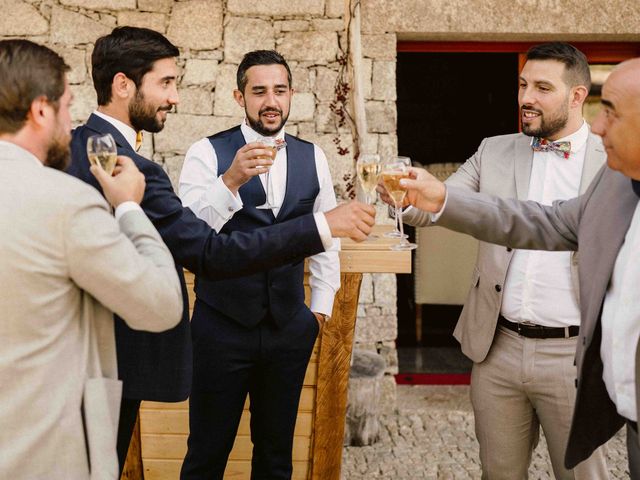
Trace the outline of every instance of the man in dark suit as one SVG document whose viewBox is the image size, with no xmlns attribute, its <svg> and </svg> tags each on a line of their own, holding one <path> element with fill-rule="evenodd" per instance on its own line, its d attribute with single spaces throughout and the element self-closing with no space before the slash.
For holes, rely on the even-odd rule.
<svg viewBox="0 0 640 480">
<path fill-rule="evenodd" d="M 610 438 L 626 423 L 630 472 L 632 480 L 640 479 L 640 453 L 637 423 L 638 419 L 640 357 L 637 353 L 640 334 L 640 257 L 640 89 L 640 57 L 623 63 L 612 72 L 602 89 L 602 109 L 592 128 L 594 133 L 601 135 L 607 155 L 607 166 L 603 167 L 585 193 L 580 197 L 546 206 L 533 202 L 506 200 L 445 185 L 423 170 L 413 170 L 414 180 L 403 180 L 411 205 L 430 212 L 441 212 L 438 225 L 472 235 L 481 240 L 517 248 L 552 250 L 579 250 L 579 276 L 581 323 L 576 355 L 578 375 L 575 409 L 565 459 L 566 467 L 572 468 Z"/>
<path fill-rule="evenodd" d="M 167 114 L 178 101 L 176 85 L 178 49 L 159 33 L 148 29 L 129 27 L 118 27 L 110 34 L 97 40 L 92 56 L 92 75 L 99 106 L 85 124 L 74 131 L 72 141 L 72 163 L 68 169 L 69 173 L 99 188 L 89 169 L 86 148 L 88 136 L 110 133 L 118 144 L 118 154 L 131 157 L 146 178 L 146 190 L 141 206 L 155 226 L 172 253 L 181 280 L 184 300 L 184 314 L 180 324 L 168 332 L 157 334 L 133 331 L 120 319 L 116 318 L 116 339 L 119 375 L 124 384 L 118 438 L 118 454 L 122 469 L 141 400 L 172 402 L 182 401 L 190 395 L 192 372 L 192 353 L 186 289 L 182 272 L 183 266 L 202 278 L 215 279 L 235 277 L 302 260 L 331 246 L 331 236 L 349 236 L 358 240 L 364 239 L 374 222 L 372 209 L 357 203 L 342 205 L 320 217 L 308 214 L 274 226 L 250 232 L 237 232 L 219 235 L 181 204 L 161 166 L 142 157 L 134 151 L 140 131 L 158 132 L 163 128 Z M 271 165 L 269 160 L 253 159 L 254 165 Z"/>
</svg>

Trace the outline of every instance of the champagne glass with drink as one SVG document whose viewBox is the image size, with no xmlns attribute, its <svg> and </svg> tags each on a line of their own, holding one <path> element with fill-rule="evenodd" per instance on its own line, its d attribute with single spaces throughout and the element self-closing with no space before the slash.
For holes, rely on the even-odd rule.
<svg viewBox="0 0 640 480">
<path fill-rule="evenodd" d="M 402 204 L 406 194 L 406 190 L 402 189 L 400 185 L 400 180 L 404 178 L 409 178 L 409 169 L 411 162 L 408 157 L 396 157 L 384 163 L 382 174 L 382 181 L 384 186 L 394 203 L 396 221 L 399 225 L 401 242 L 389 248 L 393 250 L 413 250 L 418 246 L 414 243 L 407 242 L 407 237 L 404 233 L 402 218 Z"/>
<path fill-rule="evenodd" d="M 369 205 L 374 204 L 376 199 L 376 195 L 375 193 L 382 169 L 382 166 L 379 155 L 375 154 L 360 154 L 356 163 L 356 171 L 359 182 L 362 189 L 365 194 L 365 203 Z M 379 237 L 376 235 L 370 234 L 368 238 L 371 239 L 375 239 Z"/>
<path fill-rule="evenodd" d="M 395 221 L 394 226 L 394 230 L 390 232 L 385 233 L 384 236 L 388 238 L 408 238 L 408 236 L 400 231 L 399 226 L 400 218 L 394 214 Z M 407 157 L 394 157 L 400 159 L 406 159 L 409 165 L 411 165 L 410 159 Z M 390 161 L 393 163 L 398 161 L 394 159 Z M 400 160 L 403 162 L 405 160 Z"/>
<path fill-rule="evenodd" d="M 256 157 L 262 159 L 271 158 L 275 162 L 277 150 L 285 144 L 278 144 L 275 137 L 262 137 L 256 141 L 262 144 L 264 149 L 269 151 L 269 155 Z M 268 167 L 264 174 L 265 195 L 266 199 L 265 203 L 256 207 L 258 209 L 271 209 L 278 206 L 274 205 L 273 196 L 273 192 L 270 186 L 270 167 Z M 255 167 L 258 168 L 266 168 L 264 167 Z"/>
<path fill-rule="evenodd" d="M 361 188 L 365 194 L 365 203 L 369 205 L 375 203 L 375 192 L 380 175 L 382 170 L 382 166 L 379 155 L 375 154 L 361 154 L 358 158 L 356 165 L 357 173 Z"/>
<path fill-rule="evenodd" d="M 108 175 L 112 175 L 117 161 L 117 146 L 113 137 L 109 133 L 104 135 L 94 135 L 89 137 L 87 143 L 87 152 L 88 158 L 91 164 L 101 167 Z"/>
</svg>

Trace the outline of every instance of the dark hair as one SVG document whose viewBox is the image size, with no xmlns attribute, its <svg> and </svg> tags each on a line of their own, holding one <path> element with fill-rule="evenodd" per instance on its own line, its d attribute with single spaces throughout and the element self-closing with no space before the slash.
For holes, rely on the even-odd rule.
<svg viewBox="0 0 640 480">
<path fill-rule="evenodd" d="M 257 65 L 271 65 L 275 64 L 282 65 L 286 68 L 289 86 L 291 89 L 292 83 L 292 78 L 291 71 L 284 57 L 274 50 L 256 50 L 245 54 L 237 70 L 237 87 L 243 94 L 247 83 L 246 71 L 250 68 Z"/>
<path fill-rule="evenodd" d="M 0 133 L 14 133 L 18 131 L 24 126 L 29 111 L 34 100 L 43 96 L 58 110 L 59 105 L 58 101 L 65 91 L 65 75 L 70 69 L 61 56 L 46 47 L 27 40 L 0 40 L 0 97 Z"/>
<path fill-rule="evenodd" d="M 126 26 L 116 28 L 109 34 L 99 38 L 96 42 L 92 55 L 92 77 L 97 96 L 98 105 L 107 105 L 111 100 L 111 91 L 113 79 L 116 74 L 121 72 L 133 81 L 138 89 L 141 85 L 144 75 L 150 71 L 157 60 L 179 56 L 179 49 L 160 33 L 150 29 Z"/>
<path fill-rule="evenodd" d="M 591 86 L 591 74 L 586 56 L 580 51 L 572 45 L 564 42 L 551 42 L 532 46 L 527 53 L 527 60 L 555 60 L 565 64 L 565 81 L 571 87 L 582 85 L 589 90 Z"/>
</svg>

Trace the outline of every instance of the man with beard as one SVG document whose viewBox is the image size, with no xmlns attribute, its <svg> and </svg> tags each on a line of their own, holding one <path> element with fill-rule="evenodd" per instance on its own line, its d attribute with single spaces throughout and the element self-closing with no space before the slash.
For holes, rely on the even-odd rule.
<svg viewBox="0 0 640 480">
<path fill-rule="evenodd" d="M 293 263 L 232 280 L 214 281 L 198 278 L 192 325 L 194 344 L 194 382 L 190 402 L 190 431 L 187 454 L 181 472 L 182 479 L 222 479 L 248 393 L 251 411 L 252 479 L 290 479 L 292 472 L 292 444 L 298 405 L 305 372 L 316 337 L 325 320 L 331 315 L 335 293 L 341 284 L 337 240 L 331 250 L 309 258 L 311 309 L 304 305 L 303 262 Z M 285 133 L 284 128 L 289 114 L 293 92 L 290 69 L 284 58 L 275 51 L 258 50 L 246 54 L 237 69 L 237 88 L 233 93 L 236 101 L 245 110 L 245 120 L 241 125 L 198 141 L 187 152 L 180 179 L 179 192 L 184 204 L 221 233 L 248 232 L 314 212 L 323 212 L 337 205 L 326 157 L 320 147 Z M 264 169 L 254 168 L 254 162 L 266 155 L 263 136 L 273 138 L 277 147 L 273 164 L 266 175 Z M 232 202 L 222 203 L 221 198 L 230 198 Z M 267 201 L 271 207 L 262 208 Z"/>
<path fill-rule="evenodd" d="M 69 109 L 72 97 L 65 75 L 69 68 L 61 57 L 47 48 L 25 40 L 0 40 L 0 223 L 3 229 L 0 238 L 0 334 L 3 344 L 0 355 L 0 479 L 64 479 L 113 478 L 117 477 L 116 433 L 112 420 L 120 404 L 112 311 L 126 318 L 130 328 L 158 331 L 174 327 L 180 320 L 183 308 L 180 287 L 172 256 L 139 206 L 144 190 L 144 179 L 131 160 L 120 156 L 117 175 L 110 177 L 98 167 L 91 167 L 115 211 L 115 221 L 104 199 L 91 187 L 59 171 L 68 164 L 71 121 Z"/>
<path fill-rule="evenodd" d="M 572 470 L 566 470 L 563 462 L 575 400 L 576 369 L 574 361 L 580 318 L 578 295 L 577 258 L 568 252 L 533 252 L 481 242 L 469 294 L 454 333 L 466 355 L 472 360 L 471 395 L 483 474 L 486 479 L 524 479 L 542 426 L 556 479 L 596 479 L 609 478 L 602 449 Z M 583 103 L 590 89 L 590 70 L 585 56 L 571 45 L 564 43 L 549 43 L 531 47 L 520 76 L 518 100 L 521 114 L 522 133 L 493 137 L 483 140 L 477 152 L 446 181 L 447 185 L 488 193 L 502 197 L 535 200 L 549 205 L 555 200 L 572 198 L 585 191 L 606 158 L 600 138 L 592 134 L 582 115 Z M 403 215 L 403 221 L 416 226 L 428 226 L 438 218 L 410 206 Z"/>
<path fill-rule="evenodd" d="M 190 393 L 193 367 L 187 297 L 182 268 L 187 268 L 200 277 L 212 280 L 243 275 L 279 265 L 302 261 L 305 256 L 321 252 L 332 246 L 332 237 L 349 236 L 357 240 L 364 239 L 374 222 L 374 210 L 356 202 L 338 207 L 325 214 L 305 215 L 260 231 L 217 235 L 208 225 L 183 206 L 173 191 L 168 177 L 161 166 L 138 155 L 134 150 L 142 130 L 157 132 L 163 128 L 168 112 L 178 103 L 176 58 L 179 50 L 160 33 L 144 28 L 120 27 L 96 41 L 92 56 L 92 75 L 99 106 L 85 124 L 73 131 L 72 148 L 72 164 L 67 172 L 99 188 L 89 173 L 86 145 L 89 136 L 109 133 L 115 138 L 119 153 L 130 156 L 147 179 L 145 193 L 141 206 L 154 224 L 173 255 L 182 284 L 185 308 L 182 321 L 176 328 L 161 334 L 147 334 L 129 329 L 121 319 L 116 318 L 116 337 L 119 376 L 125 382 L 118 435 L 118 455 L 123 466 L 141 400 L 171 402 L 184 401 Z M 259 160 L 254 165 L 270 165 L 270 160 Z"/>
</svg>

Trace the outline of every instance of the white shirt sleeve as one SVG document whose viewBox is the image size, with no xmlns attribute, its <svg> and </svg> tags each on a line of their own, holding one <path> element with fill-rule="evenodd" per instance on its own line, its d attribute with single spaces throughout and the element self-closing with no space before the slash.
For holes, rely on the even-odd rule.
<svg viewBox="0 0 640 480">
<path fill-rule="evenodd" d="M 309 258 L 311 297 L 311 311 L 331 316 L 332 312 L 335 294 L 340 286 L 340 264 L 339 259 L 340 239 L 334 238 L 329 249 L 323 238 L 326 251 Z M 330 172 L 325 154 L 318 146 L 314 145 L 314 152 L 320 190 L 313 207 L 314 212 L 323 212 L 333 209 L 336 205 L 336 199 Z M 318 221 L 318 217 L 316 213 L 316 223 L 322 239 L 322 229 Z M 323 214 L 324 225 L 329 229 Z"/>
<path fill-rule="evenodd" d="M 448 192 L 449 191 L 445 190 L 445 197 L 442 208 L 437 212 L 435 213 L 429 213 L 432 224 L 438 221 L 444 211 L 446 207 L 448 196 Z"/>
<path fill-rule="evenodd" d="M 116 207 L 114 214 L 116 221 L 117 221 L 126 213 L 130 211 L 141 211 L 142 209 L 139 204 L 133 201 L 127 201 L 122 203 Z"/>
<path fill-rule="evenodd" d="M 190 208 L 197 216 L 205 221 L 218 233 L 236 212 L 242 208 L 243 204 L 239 195 L 234 195 L 226 186 L 218 174 L 218 165 L 216 152 L 208 139 L 203 138 L 191 146 L 187 152 L 179 179 L 178 192 L 184 206 Z"/>
</svg>

